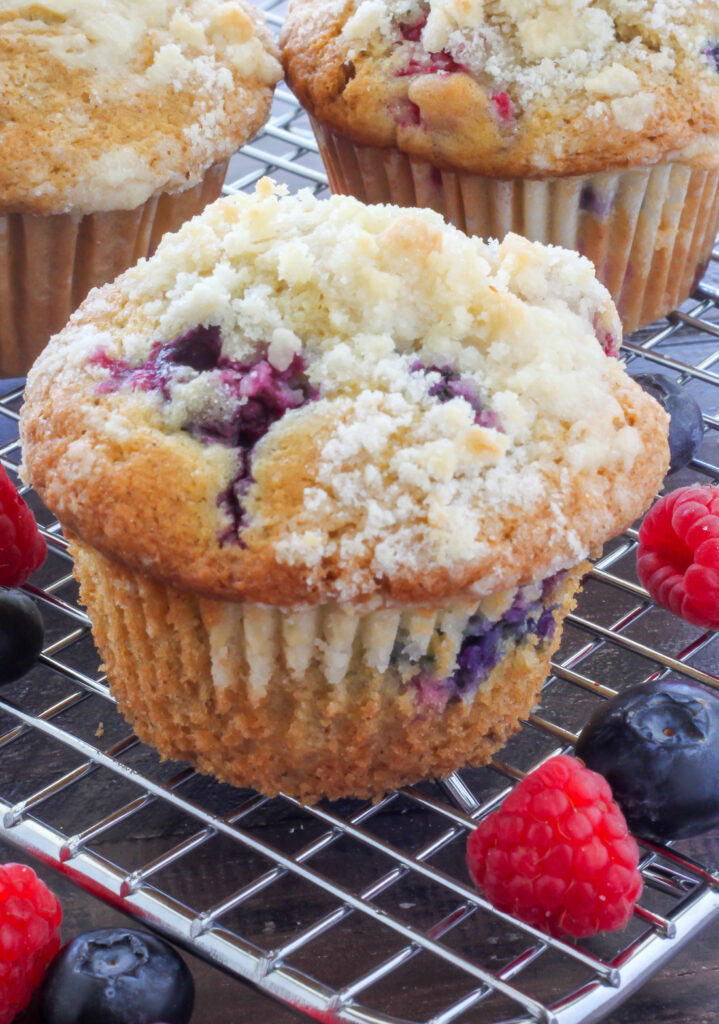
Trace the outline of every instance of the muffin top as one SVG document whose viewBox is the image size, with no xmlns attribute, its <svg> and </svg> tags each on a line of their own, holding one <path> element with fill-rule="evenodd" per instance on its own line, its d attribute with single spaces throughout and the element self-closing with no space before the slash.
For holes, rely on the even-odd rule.
<svg viewBox="0 0 719 1024">
<path fill-rule="evenodd" d="M 210 165 L 229 156 L 261 126 L 269 110 L 273 87 L 281 75 L 276 46 L 260 12 L 240 0 L 45 0 L 41 4 L 19 0 L 0 0 L 0 207 L 4 212 L 83 213 L 139 207 L 155 190 L 177 191 L 196 184 Z"/>
<path fill-rule="evenodd" d="M 265 179 L 254 194 L 220 200 L 161 243 L 156 254 L 90 296 L 37 360 L 29 377 L 21 423 L 28 477 L 65 526 L 108 555 L 167 582 L 215 597 L 294 607 L 332 600 L 385 604 L 438 602 L 459 595 L 477 597 L 544 578 L 575 563 L 638 517 L 660 485 L 668 462 L 666 414 L 603 349 L 619 339 L 619 323 L 610 298 L 583 257 L 510 235 L 500 244 L 467 237 L 431 211 L 364 205 L 346 196 L 320 201 L 306 191 L 290 198 Z"/>
<path fill-rule="evenodd" d="M 494 176 L 538 176 L 574 174 L 653 163 L 666 157 L 689 159 L 707 167 L 719 164 L 719 4 L 714 0 L 294 0 L 282 36 L 287 76 L 300 101 L 324 123 L 361 144 L 395 147 L 441 166 Z"/>
</svg>

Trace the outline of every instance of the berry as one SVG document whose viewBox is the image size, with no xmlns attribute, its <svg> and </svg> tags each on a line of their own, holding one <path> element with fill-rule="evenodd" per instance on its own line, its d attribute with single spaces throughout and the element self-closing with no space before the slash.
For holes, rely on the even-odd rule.
<svg viewBox="0 0 719 1024">
<path fill-rule="evenodd" d="M 59 929 L 62 913 L 58 900 L 29 866 L 10 863 L 0 866 L 0 1024 L 8 1024 L 27 1007 L 33 991 L 41 984 L 48 965 L 60 947 Z"/>
<path fill-rule="evenodd" d="M 252 481 L 252 459 L 254 447 L 276 422 L 288 412 L 319 398 L 319 391 L 309 382 L 305 360 L 295 353 L 281 370 L 270 361 L 271 346 L 249 362 L 241 363 L 229 359 L 222 351 L 222 335 L 219 327 L 198 325 L 165 342 L 155 341 L 146 362 L 133 368 L 124 360 L 113 359 L 101 348 L 88 361 L 107 371 L 107 377 L 97 386 L 98 393 L 112 393 L 121 388 L 159 392 L 165 400 L 171 400 L 173 384 L 179 379 L 187 381 L 187 369 L 198 375 L 212 372 L 221 383 L 223 391 L 234 399 L 218 417 L 218 409 L 209 408 L 198 410 L 181 427 L 202 444 L 218 444 L 237 450 L 237 472 L 226 489 L 218 495 L 217 502 L 231 521 L 231 526 L 222 533 L 221 542 L 242 541 L 239 535 L 245 526 L 244 497 Z"/>
<path fill-rule="evenodd" d="M 510 96 L 507 92 L 502 91 L 491 95 L 490 99 L 494 106 L 494 112 L 501 122 L 508 123 L 513 122 L 515 118 L 515 108 Z"/>
<path fill-rule="evenodd" d="M 404 39 L 415 42 L 420 41 L 422 32 L 428 19 L 427 14 L 422 14 L 419 19 L 409 23 L 402 23 L 399 27 L 402 35 Z"/>
<path fill-rule="evenodd" d="M 638 848 L 604 778 L 589 770 L 574 758 L 563 755 L 552 758 L 527 776 L 505 800 L 501 808 L 489 815 L 469 837 L 467 851 L 468 869 L 474 881 L 495 907 L 553 935 L 567 934 L 579 938 L 622 928 L 627 922 L 643 885 L 638 869 Z"/>
<path fill-rule="evenodd" d="M 46 544 L 39 532 L 33 516 L 29 509 L 12 484 L 4 469 L 0 465 L 0 586 L 12 587 L 19 586 L 26 582 L 30 574 L 42 565 L 46 555 Z"/>
<path fill-rule="evenodd" d="M 706 45 L 706 49 L 703 51 L 706 58 L 715 71 L 719 72 L 719 45 L 714 41 L 709 41 Z"/>
<path fill-rule="evenodd" d="M 63 948 L 49 971 L 41 991 L 41 1011 L 44 1024 L 151 1024 L 159 1020 L 169 1024 L 188 1024 L 194 1006 L 194 984 L 190 972 L 182 959 L 167 943 L 150 934 L 123 928 L 91 931 L 77 937 Z"/>
<path fill-rule="evenodd" d="M 37 660 L 44 642 L 44 627 L 42 617 L 34 601 L 27 595 L 19 591 L 7 591 L 0 589 L 0 685 L 17 679 L 30 670 Z"/>
<path fill-rule="evenodd" d="M 606 777 L 631 829 L 637 834 L 658 842 L 695 836 L 719 824 L 719 697 L 698 684 L 670 679 L 664 679 L 637 686 L 606 703 L 592 716 L 580 735 L 575 752 L 589 767 Z"/>
<path fill-rule="evenodd" d="M 707 485 L 681 488 L 660 499 L 646 516 L 640 528 L 637 567 L 639 579 L 657 604 L 695 625 L 704 628 L 719 628 L 719 487 Z"/>
<path fill-rule="evenodd" d="M 696 454 L 701 445 L 704 433 L 704 424 L 700 407 L 687 390 L 665 375 L 648 373 L 638 375 L 633 379 L 665 409 L 670 416 L 669 435 L 669 444 L 671 456 L 669 470 L 674 471 L 688 464 Z"/>
</svg>

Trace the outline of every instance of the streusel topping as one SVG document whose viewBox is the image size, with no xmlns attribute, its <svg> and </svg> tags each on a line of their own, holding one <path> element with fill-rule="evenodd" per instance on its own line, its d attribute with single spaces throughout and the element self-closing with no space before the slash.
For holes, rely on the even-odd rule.
<svg viewBox="0 0 719 1024">
<path fill-rule="evenodd" d="M 265 116 L 272 88 L 281 75 L 275 45 L 261 15 L 242 0 L 52 0 L 40 4 L 19 0 L 0 0 L 0 146 L 4 155 L 0 172 L 0 201 L 6 207 L 52 212 L 134 208 L 158 188 L 179 189 L 195 183 L 210 163 L 230 154 L 240 138 L 255 131 Z"/>
<path fill-rule="evenodd" d="M 397 147 L 433 164 L 496 176 L 575 174 L 652 163 L 669 154 L 715 166 L 719 155 L 719 6 L 711 0 L 389 0 L 294 0 L 282 34 L 287 74 L 302 102 L 319 121 L 361 143 Z"/>
<path fill-rule="evenodd" d="M 581 90 L 594 100 L 610 104 L 613 97 L 638 96 L 655 75 L 686 73 L 688 66 L 713 85 L 717 71 L 713 49 L 719 35 L 719 13 L 714 3 L 685 0 L 517 0 L 354 0 L 354 11 L 342 30 L 358 52 L 375 48 L 379 39 L 389 46 L 413 47 L 419 41 L 427 54 L 445 52 L 471 74 L 488 78 L 497 90 L 509 89 L 514 99 L 524 107 L 538 97 L 558 99 Z"/>
<path fill-rule="evenodd" d="M 582 479 L 588 489 L 615 478 L 612 500 L 629 498 L 629 475 L 646 454 L 644 437 L 620 395 L 630 384 L 617 360 L 606 355 L 599 340 L 619 331 L 615 310 L 587 260 L 557 248 L 545 248 L 515 236 L 488 244 L 446 226 L 434 212 L 367 206 L 345 196 L 319 202 L 307 190 L 291 198 L 264 180 L 254 195 L 220 201 L 161 243 L 156 256 L 124 274 L 112 289 L 93 293 L 33 371 L 34 386 L 72 391 L 79 378 L 90 392 L 83 409 L 84 432 L 67 450 L 61 472 L 85 477 L 91 465 L 98 470 L 98 443 L 134 447 L 133 435 L 145 427 L 189 455 L 188 443 L 206 450 L 203 473 L 213 464 L 218 544 L 252 550 L 269 544 L 278 563 L 302 569 L 306 581 L 319 587 L 331 561 L 337 595 L 346 600 L 376 587 L 376 579 L 429 566 L 449 571 L 490 558 L 498 540 L 487 524 L 551 508 L 551 520 L 540 525 L 559 545 L 547 558 L 545 575 L 582 559 L 589 547 L 584 529 L 563 504 Z M 483 594 L 498 588 L 487 574 L 478 583 Z"/>
</svg>

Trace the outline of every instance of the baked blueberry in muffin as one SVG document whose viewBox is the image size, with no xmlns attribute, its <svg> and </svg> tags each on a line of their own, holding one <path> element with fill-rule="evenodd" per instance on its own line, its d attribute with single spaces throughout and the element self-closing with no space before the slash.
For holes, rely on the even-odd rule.
<svg viewBox="0 0 719 1024">
<path fill-rule="evenodd" d="M 588 554 L 639 516 L 661 483 L 668 462 L 666 414 L 603 349 L 601 335 L 619 331 L 614 306 L 585 259 L 512 236 L 489 245 L 460 233 L 431 211 L 365 206 L 351 198 L 289 197 L 263 180 L 254 195 L 221 200 L 161 244 L 156 255 L 89 297 L 30 373 L 22 425 L 27 472 L 71 539 L 82 591 L 114 692 L 142 738 L 223 778 L 273 794 L 282 788 L 303 798 L 370 793 L 489 757 L 535 703 Z"/>
</svg>

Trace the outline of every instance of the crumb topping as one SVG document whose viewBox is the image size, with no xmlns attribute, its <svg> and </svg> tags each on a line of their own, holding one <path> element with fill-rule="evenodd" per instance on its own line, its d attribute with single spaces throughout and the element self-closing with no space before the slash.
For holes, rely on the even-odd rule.
<svg viewBox="0 0 719 1024">
<path fill-rule="evenodd" d="M 293 0 L 281 36 L 288 81 L 320 127 L 361 145 L 397 149 L 438 168 L 498 178 L 547 177 L 605 172 L 611 169 L 650 165 L 666 159 L 708 168 L 717 166 L 719 122 L 719 5 L 710 0 L 369 0 Z"/>
<path fill-rule="evenodd" d="M 220 201 L 162 242 L 155 256 L 122 275 L 109 302 L 107 291 L 94 292 L 43 356 L 39 370 L 61 387 L 83 370 L 92 388 L 86 423 L 98 435 L 118 436 L 140 422 L 199 446 L 235 446 L 242 461 L 251 444 L 251 475 L 242 477 L 242 512 L 238 540 L 250 548 L 269 536 L 277 559 L 315 573 L 330 556 L 339 568 L 362 564 L 364 574 L 348 575 L 336 592 L 345 600 L 371 585 L 372 576 L 421 565 L 459 566 L 480 557 L 496 541 L 483 535 L 483 517 L 514 506 L 527 509 L 554 501 L 555 529 L 567 537 L 575 563 L 585 552 L 561 506 L 561 492 L 578 476 L 628 471 L 644 448 L 640 435 L 613 394 L 625 379 L 620 363 L 604 353 L 597 334 L 620 331 L 613 305 L 584 258 L 514 236 L 487 244 L 449 227 L 433 212 L 364 205 L 347 196 L 318 201 L 308 190 L 291 197 L 265 179 L 254 197 L 243 195 Z M 248 401 L 273 405 L 258 431 L 246 436 Z M 216 491 L 224 496 L 238 471 L 227 461 Z M 229 434 L 213 422 L 216 418 L 241 427 Z M 293 375 L 302 367 L 301 392 Z M 233 384 L 222 376 L 231 367 Z"/>
<path fill-rule="evenodd" d="M 253 131 L 259 124 L 271 89 L 281 76 L 276 48 L 260 14 L 242 0 L 48 0 L 40 4 L 18 0 L 0 0 L 0 141 L 6 173 L 0 172 L 0 198 L 12 205 L 24 187 L 37 202 L 91 210 L 133 208 L 159 187 L 181 188 L 199 181 L 198 162 L 204 169 L 217 159 L 228 155 L 238 143 L 237 128 L 247 122 Z M 238 98 L 243 112 L 233 110 Z"/>
<path fill-rule="evenodd" d="M 352 55 L 377 47 L 378 43 L 407 51 L 407 59 L 417 61 L 417 50 L 449 56 L 460 68 L 488 83 L 493 91 L 509 90 L 514 100 L 524 109 L 535 100 L 555 99 L 584 91 L 616 113 L 612 100 L 621 97 L 619 116 L 640 126 L 649 113 L 648 100 L 640 95 L 655 75 L 681 77 L 689 64 L 694 73 L 712 84 L 717 71 L 712 55 L 719 32 L 719 13 L 714 3 L 691 0 L 528 0 L 352 0 L 352 12 L 342 29 Z"/>
<path fill-rule="evenodd" d="M 43 4 L 5 0 L 0 6 L 0 34 L 9 45 L 22 42 L 30 52 L 46 55 L 71 70 L 92 72 L 94 89 L 98 94 L 131 93 L 166 84 L 179 90 L 192 80 L 196 86 L 226 89 L 230 67 L 270 84 L 276 80 L 276 63 L 258 40 L 252 18 L 241 3 L 206 0 L 44 0 Z"/>
</svg>

